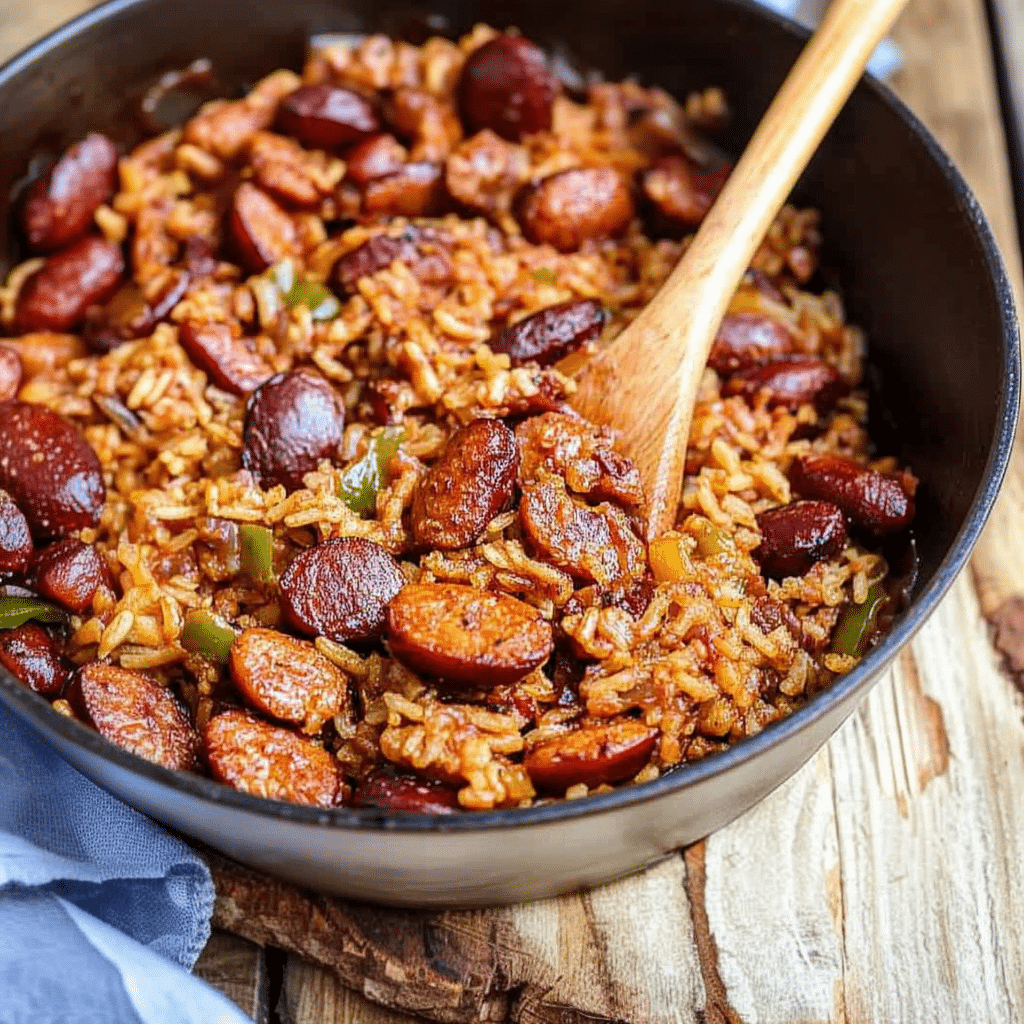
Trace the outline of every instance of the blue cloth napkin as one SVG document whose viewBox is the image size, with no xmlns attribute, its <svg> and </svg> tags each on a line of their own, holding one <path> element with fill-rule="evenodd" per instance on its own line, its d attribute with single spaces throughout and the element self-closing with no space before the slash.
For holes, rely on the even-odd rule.
<svg viewBox="0 0 1024 1024">
<path fill-rule="evenodd" d="M 188 974 L 209 936 L 215 889 L 207 866 L 188 846 L 87 780 L 0 706 L 0 1024 L 243 1024 L 250 1019 L 217 991 Z"/>
</svg>

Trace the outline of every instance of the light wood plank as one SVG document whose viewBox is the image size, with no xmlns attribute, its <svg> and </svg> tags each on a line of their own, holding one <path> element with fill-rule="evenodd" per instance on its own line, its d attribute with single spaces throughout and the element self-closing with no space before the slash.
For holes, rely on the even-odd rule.
<svg viewBox="0 0 1024 1024">
<path fill-rule="evenodd" d="M 341 983 L 332 972 L 294 955 L 288 958 L 281 1000 L 277 1008 L 282 1024 L 416 1024 L 423 1019 L 389 1010 L 372 1002 Z"/>
<path fill-rule="evenodd" d="M 268 999 L 269 979 L 262 947 L 226 932 L 214 931 L 194 967 L 194 974 L 226 995 L 258 1024 L 267 1024 L 270 1018 L 270 1009 Z"/>
<path fill-rule="evenodd" d="M 1024 735 L 1019 704 L 1010 686 L 978 686 L 978 681 L 998 679 L 993 650 L 981 642 L 964 642 L 965 626 L 983 637 L 979 604 L 965 577 L 939 609 L 929 632 L 899 664 L 895 686 L 875 690 L 863 711 L 829 748 L 833 771 L 847 963 L 843 1004 L 847 1020 L 899 1019 L 907 1024 L 940 1020 L 1019 1021 L 1024 1007 L 1024 973 L 1019 955 L 1024 939 L 1019 907 L 1024 894 L 1020 869 L 1022 851 L 1021 805 L 1011 781 L 1024 769 Z"/>
</svg>

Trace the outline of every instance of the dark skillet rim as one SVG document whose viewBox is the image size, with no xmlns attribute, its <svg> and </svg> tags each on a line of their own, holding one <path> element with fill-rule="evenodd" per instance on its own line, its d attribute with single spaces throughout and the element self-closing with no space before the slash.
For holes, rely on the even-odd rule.
<svg viewBox="0 0 1024 1024">
<path fill-rule="evenodd" d="M 683 766 L 648 783 L 624 786 L 609 793 L 529 808 L 442 815 L 345 808 L 322 809 L 250 796 L 201 776 L 168 770 L 118 748 L 84 725 L 53 712 L 48 703 L 0 667 L 0 701 L 39 731 L 83 748 L 120 769 L 204 803 L 255 816 L 338 831 L 440 833 L 500 831 L 613 812 L 624 807 L 648 803 L 731 770 L 815 723 L 833 708 L 873 682 L 930 615 L 968 559 L 998 495 L 1010 459 L 1020 400 L 1020 337 L 1012 292 L 992 232 L 973 194 L 955 166 L 917 117 L 883 84 L 867 73 L 858 88 L 871 90 L 918 138 L 945 178 L 978 239 L 1001 315 L 1003 350 L 1001 386 L 997 398 L 1001 414 L 982 479 L 963 524 L 937 571 L 881 645 L 870 652 L 854 669 L 799 710 L 719 754 Z M 145 4 L 150 0 L 108 0 L 23 50 L 0 69 L 0 88 L 47 51 L 112 16 Z M 762 17 L 804 40 L 811 34 L 806 28 L 749 0 L 721 0 Z"/>
</svg>

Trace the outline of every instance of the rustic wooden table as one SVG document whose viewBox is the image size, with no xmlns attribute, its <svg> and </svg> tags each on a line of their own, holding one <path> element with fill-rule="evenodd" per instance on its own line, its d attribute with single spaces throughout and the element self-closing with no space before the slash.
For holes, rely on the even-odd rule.
<svg viewBox="0 0 1024 1024">
<path fill-rule="evenodd" d="M 385 910 L 314 897 L 217 862 L 217 927 L 196 971 L 235 999 L 256 1021 L 295 1024 L 409 1024 L 412 1020 L 660 1024 L 764 1024 L 971 1021 L 1004 1024 L 1024 1019 L 1024 802 L 1019 795 L 1024 776 L 1024 466 L 1019 450 L 1004 493 L 971 565 L 897 664 L 830 744 L 788 783 L 737 822 L 645 873 L 584 895 L 491 912 L 425 913 Z M 957 161 L 991 220 L 1016 285 L 1021 266 L 1007 153 L 1021 150 L 1004 129 L 995 71 L 1008 69 L 1003 109 L 1012 130 L 1013 100 L 1024 114 L 1024 9 L 1018 0 L 974 0 L 914 0 L 894 33 L 906 60 L 892 84 Z M 89 6 L 88 0 L 0 0 L 0 59 Z"/>
</svg>

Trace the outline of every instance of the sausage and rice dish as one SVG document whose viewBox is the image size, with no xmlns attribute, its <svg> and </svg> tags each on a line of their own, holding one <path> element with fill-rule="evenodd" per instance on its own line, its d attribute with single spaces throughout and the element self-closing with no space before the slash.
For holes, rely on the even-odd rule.
<svg viewBox="0 0 1024 1024">
<path fill-rule="evenodd" d="M 210 101 L 185 123 L 121 154 L 104 134 L 89 133 L 24 190 L 18 212 L 28 255 L 0 287 L 0 573 L 0 662 L 23 683 L 121 747 L 173 769 L 201 772 L 247 793 L 286 801 L 450 813 L 580 797 L 712 755 L 791 712 L 854 665 L 892 617 L 896 599 L 882 543 L 905 534 L 914 514 L 914 476 L 871 448 L 862 378 L 865 340 L 818 277 L 820 239 L 815 211 L 785 208 L 762 244 L 718 334 L 693 420 L 684 493 L 674 531 L 644 543 L 642 481 L 609 432 L 572 412 L 572 373 L 595 347 L 619 334 L 660 287 L 724 182 L 729 166 L 705 140 L 728 114 L 722 93 L 712 89 L 677 101 L 659 89 L 596 80 L 579 92 L 560 84 L 543 53 L 524 37 L 480 27 L 457 43 L 436 37 L 418 47 L 376 36 L 315 51 L 301 74 L 277 70 L 239 99 Z"/>
</svg>

